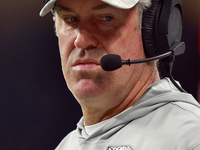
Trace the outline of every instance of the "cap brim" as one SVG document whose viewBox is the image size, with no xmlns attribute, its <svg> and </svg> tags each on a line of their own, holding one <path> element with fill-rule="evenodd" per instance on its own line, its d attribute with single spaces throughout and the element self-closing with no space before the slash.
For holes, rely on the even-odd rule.
<svg viewBox="0 0 200 150">
<path fill-rule="evenodd" d="M 106 3 L 114 7 L 122 9 L 129 9 L 135 6 L 139 1 L 140 0 L 99 0 Z"/>
<path fill-rule="evenodd" d="M 54 7 L 57 0 L 50 0 L 42 9 L 40 12 L 40 16 L 43 17 L 44 16 L 51 11 Z"/>
<path fill-rule="evenodd" d="M 129 9 L 135 6 L 139 1 L 140 0 L 99 0 L 107 4 L 117 8 L 124 9 Z M 51 11 L 54 7 L 57 0 L 50 0 L 42 9 L 40 12 L 40 16 L 42 17 L 44 16 Z"/>
</svg>

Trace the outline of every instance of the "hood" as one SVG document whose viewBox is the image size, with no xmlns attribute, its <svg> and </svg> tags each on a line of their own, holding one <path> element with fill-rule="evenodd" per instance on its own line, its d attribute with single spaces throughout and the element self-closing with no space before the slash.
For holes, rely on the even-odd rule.
<svg viewBox="0 0 200 150">
<path fill-rule="evenodd" d="M 90 139 L 95 138 L 106 139 L 113 135 L 112 134 L 116 132 L 125 126 L 125 125 L 134 120 L 142 117 L 145 116 L 155 110 L 169 103 L 175 102 L 179 102 L 188 103 L 194 106 L 199 108 L 199 105 L 197 101 L 193 98 L 191 94 L 180 92 L 173 84 L 168 78 L 164 78 L 148 87 L 148 88 L 141 98 L 131 107 L 111 118 L 107 122 L 102 128 L 97 130 L 98 131 L 86 138 Z M 78 137 L 84 139 L 86 134 L 84 126 L 84 119 L 83 116 L 77 125 L 78 130 Z"/>
</svg>

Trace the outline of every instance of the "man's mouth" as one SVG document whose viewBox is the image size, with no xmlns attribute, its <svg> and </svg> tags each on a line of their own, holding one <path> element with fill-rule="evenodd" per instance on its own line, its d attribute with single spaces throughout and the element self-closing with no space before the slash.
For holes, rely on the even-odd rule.
<svg viewBox="0 0 200 150">
<path fill-rule="evenodd" d="M 80 70 L 85 70 L 94 69 L 100 66 L 100 63 L 98 61 L 92 60 L 86 59 L 88 60 L 78 60 L 72 65 L 73 69 Z"/>
</svg>

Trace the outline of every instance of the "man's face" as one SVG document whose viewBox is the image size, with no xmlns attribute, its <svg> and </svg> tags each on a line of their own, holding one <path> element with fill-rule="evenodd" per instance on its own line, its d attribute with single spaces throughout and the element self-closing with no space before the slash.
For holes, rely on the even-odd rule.
<svg viewBox="0 0 200 150">
<path fill-rule="evenodd" d="M 118 9 L 104 3 L 99 0 L 58 0 L 57 4 L 55 8 L 56 13 L 54 18 L 58 37 L 63 73 L 67 84 L 69 88 L 81 105 L 99 107 L 114 107 L 120 104 L 126 98 L 137 83 L 143 71 L 145 64 L 140 64 L 129 66 L 125 66 L 115 71 L 107 72 L 102 69 L 100 65 L 100 59 L 107 54 L 118 54 L 124 59 L 140 59 L 145 58 L 142 42 L 141 31 L 138 27 L 138 18 L 136 8 L 134 8 L 127 10 Z"/>
</svg>

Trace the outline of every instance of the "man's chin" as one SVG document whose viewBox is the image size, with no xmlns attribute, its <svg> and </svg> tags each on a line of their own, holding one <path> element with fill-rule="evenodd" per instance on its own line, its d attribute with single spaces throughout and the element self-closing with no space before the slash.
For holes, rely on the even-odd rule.
<svg viewBox="0 0 200 150">
<path fill-rule="evenodd" d="M 97 99 L 102 96 L 103 91 L 102 90 L 101 88 L 92 81 L 90 80 L 92 79 L 82 79 L 78 84 L 74 84 L 72 88 L 70 88 L 71 91 L 77 100 L 84 100 Z"/>
</svg>

